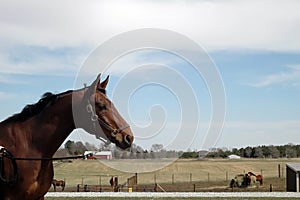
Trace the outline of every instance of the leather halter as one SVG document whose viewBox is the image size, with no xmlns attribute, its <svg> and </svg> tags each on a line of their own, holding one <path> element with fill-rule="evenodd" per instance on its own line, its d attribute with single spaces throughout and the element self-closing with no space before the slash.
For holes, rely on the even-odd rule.
<svg viewBox="0 0 300 200">
<path fill-rule="evenodd" d="M 130 127 L 128 124 L 125 125 L 119 128 L 112 128 L 109 124 L 99 117 L 98 116 L 93 108 L 92 104 L 90 103 L 89 99 L 87 99 L 88 105 L 87 103 L 86 109 L 88 113 L 91 113 L 91 120 L 93 123 L 94 127 L 96 127 L 96 122 L 99 121 L 97 122 L 107 130 L 111 132 L 111 136 L 114 138 L 115 138 L 117 134 L 122 132 L 124 130 Z M 108 140 L 100 136 L 95 136 L 106 144 L 109 144 L 112 143 Z M 124 137 L 125 142 L 129 144 L 130 144 L 130 142 L 129 140 L 128 142 L 126 137 Z"/>
</svg>

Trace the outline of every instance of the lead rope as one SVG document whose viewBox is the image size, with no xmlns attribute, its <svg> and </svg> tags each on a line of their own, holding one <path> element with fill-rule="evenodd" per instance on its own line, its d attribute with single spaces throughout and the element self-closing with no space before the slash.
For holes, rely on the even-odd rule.
<svg viewBox="0 0 300 200">
<path fill-rule="evenodd" d="M 33 161 L 50 161 L 57 160 L 76 159 L 80 158 L 85 159 L 87 159 L 92 156 L 93 156 L 93 153 L 91 153 L 83 155 L 72 156 L 53 158 L 30 158 L 18 157 L 14 157 L 13 154 L 4 147 L 2 146 L 0 146 L 0 182 L 7 184 L 11 186 L 17 182 L 19 176 L 19 172 L 16 160 Z M 6 178 L 5 175 L 5 171 L 4 167 L 5 165 L 4 158 L 6 158 L 10 160 L 13 166 L 13 177 L 10 179 Z"/>
</svg>

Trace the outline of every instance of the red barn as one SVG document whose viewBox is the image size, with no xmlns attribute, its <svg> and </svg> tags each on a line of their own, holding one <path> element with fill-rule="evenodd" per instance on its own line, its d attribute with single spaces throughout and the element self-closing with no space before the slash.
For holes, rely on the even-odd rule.
<svg viewBox="0 0 300 200">
<path fill-rule="evenodd" d="M 110 151 L 99 151 L 101 152 L 96 152 L 94 155 L 94 156 L 96 159 L 100 159 L 111 160 L 112 158 L 112 152 Z"/>
<path fill-rule="evenodd" d="M 93 154 L 92 158 L 94 159 L 98 159 L 111 160 L 112 158 L 112 152 L 110 151 L 99 151 L 101 152 L 93 151 L 85 151 L 84 155 L 86 155 L 91 153 Z"/>
</svg>

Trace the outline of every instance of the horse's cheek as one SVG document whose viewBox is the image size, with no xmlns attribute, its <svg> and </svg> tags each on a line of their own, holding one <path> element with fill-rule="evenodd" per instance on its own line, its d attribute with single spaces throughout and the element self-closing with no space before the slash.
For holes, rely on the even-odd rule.
<svg viewBox="0 0 300 200">
<path fill-rule="evenodd" d="M 28 196 L 29 195 L 31 195 L 35 194 L 38 188 L 38 182 L 36 181 L 32 183 L 29 187 L 27 191 Z"/>
</svg>

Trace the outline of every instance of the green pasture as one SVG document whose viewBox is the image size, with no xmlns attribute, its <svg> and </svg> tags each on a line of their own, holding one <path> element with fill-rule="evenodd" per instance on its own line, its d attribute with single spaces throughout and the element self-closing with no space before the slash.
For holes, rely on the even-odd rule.
<svg viewBox="0 0 300 200">
<path fill-rule="evenodd" d="M 142 187 L 144 185 L 149 188 L 156 182 L 162 185 L 177 185 L 175 184 L 188 185 L 195 184 L 198 192 L 205 191 L 205 188 L 217 186 L 220 187 L 224 187 L 228 186 L 230 180 L 236 175 L 246 173 L 250 171 L 256 174 L 262 174 L 265 180 L 264 191 L 268 191 L 271 183 L 274 191 L 285 191 L 285 164 L 288 162 L 298 162 L 300 159 L 241 159 L 237 160 L 221 159 L 206 159 L 200 160 L 184 159 L 180 159 L 164 168 L 156 171 L 144 173 L 138 173 L 138 184 Z M 118 176 L 120 185 L 126 182 L 128 178 L 134 175 L 134 173 L 127 173 L 110 168 L 101 162 L 96 160 L 75 160 L 71 162 L 54 162 L 54 178 L 57 179 L 66 180 L 66 191 L 73 191 L 78 184 L 96 185 L 109 186 L 109 181 L 112 176 Z M 129 165 L 135 162 L 140 162 L 142 161 L 128 160 L 114 160 L 115 164 L 124 165 Z M 143 165 L 148 166 L 155 164 L 150 160 L 143 160 Z M 280 165 L 280 179 L 278 168 Z M 49 191 L 54 191 L 51 187 Z"/>
<path fill-rule="evenodd" d="M 212 190 L 211 188 L 228 187 L 229 182 L 235 175 L 249 172 L 250 171 L 257 174 L 262 174 L 264 177 L 264 185 L 248 191 L 268 191 L 271 184 L 274 191 L 285 192 L 285 180 L 286 172 L 285 166 L 287 162 L 299 162 L 300 159 L 242 159 L 238 160 L 218 159 L 206 159 L 202 160 L 180 159 L 165 168 L 156 171 L 144 173 L 138 173 L 138 185 L 141 187 L 152 187 L 155 181 L 164 187 L 167 187 L 167 191 L 178 191 L 175 189 L 181 189 L 186 186 L 197 185 L 197 192 L 203 192 L 212 191 L 216 192 L 220 190 Z M 60 179 L 65 179 L 67 183 L 67 191 L 73 191 L 69 188 L 75 188 L 77 184 L 84 184 L 108 186 L 111 176 L 118 176 L 120 184 L 125 183 L 128 178 L 134 175 L 134 173 L 128 173 L 116 170 L 108 167 L 100 161 L 92 160 L 76 160 L 72 162 L 60 162 L 54 163 L 55 178 Z M 216 199 L 225 200 L 231 200 L 244 199 L 251 200 L 294 199 L 294 198 L 263 197 L 259 198 L 253 197 L 226 197 L 222 198 L 196 197 L 184 198 L 180 197 L 176 198 L 164 197 L 128 197 L 124 198 L 116 197 L 82 197 L 78 198 L 74 197 L 61 198 L 47 197 L 46 200 L 94 200 L 98 199 L 117 200 L 129 199 L 134 200 L 160 199 L 165 200 L 177 200 L 181 199 L 208 200 Z M 122 165 L 129 165 L 136 160 L 115 160 L 116 163 Z M 143 164 L 149 166 L 153 165 L 152 160 L 143 160 Z M 246 189 L 235 189 L 235 192 L 242 192 Z M 278 169 L 280 165 L 280 178 Z"/>
</svg>

